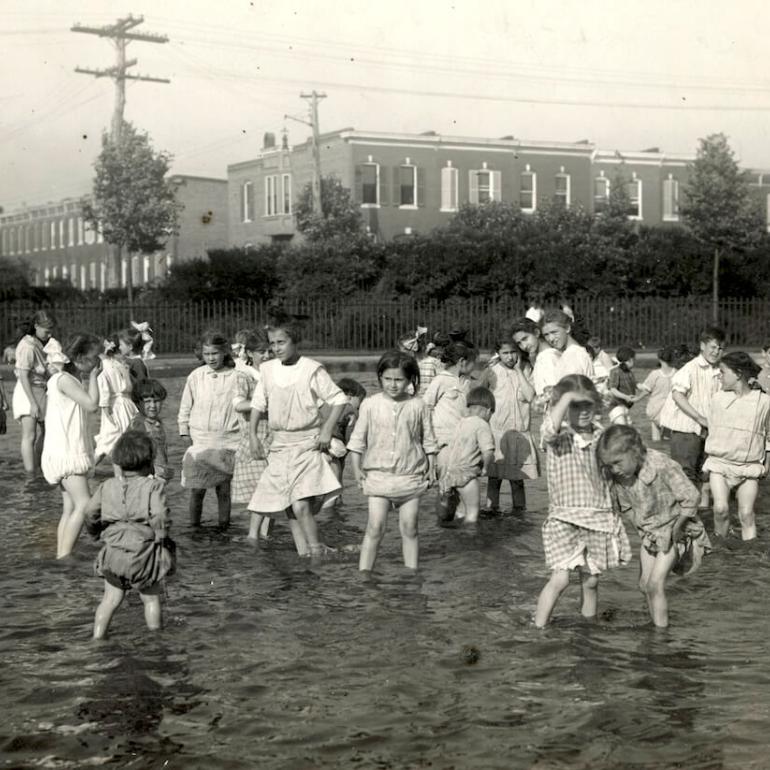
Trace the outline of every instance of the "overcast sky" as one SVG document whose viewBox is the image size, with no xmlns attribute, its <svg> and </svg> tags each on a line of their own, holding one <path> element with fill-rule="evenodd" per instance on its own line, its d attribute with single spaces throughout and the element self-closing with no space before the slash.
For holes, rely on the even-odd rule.
<svg viewBox="0 0 770 770">
<path fill-rule="evenodd" d="M 168 44 L 131 42 L 127 53 L 139 60 L 132 72 L 171 79 L 171 84 L 128 83 L 126 118 L 150 133 L 154 146 L 174 154 L 174 172 L 226 178 L 226 165 L 251 158 L 260 150 L 263 132 L 288 128 L 293 143 L 306 138 L 306 127 L 283 119 L 286 113 L 302 115 L 306 108 L 299 91 L 317 88 L 328 95 L 320 107 L 321 130 L 344 128 L 416 133 L 430 129 L 446 134 L 565 141 L 588 139 L 605 149 L 635 150 L 655 146 L 677 154 L 694 152 L 699 138 L 723 130 L 745 165 L 770 169 L 770 78 L 767 63 L 770 52 L 770 5 L 762 0 L 635 0 L 620 3 L 615 0 L 417 0 L 294 2 L 171 0 L 0 0 L 0 40 L 4 60 L 0 72 L 0 205 L 8 209 L 85 193 L 89 188 L 102 130 L 109 126 L 114 102 L 114 82 L 74 73 L 75 66 L 98 68 L 115 64 L 111 41 L 69 31 L 74 22 L 102 26 L 130 13 L 146 20 L 136 31 L 168 34 Z"/>
</svg>

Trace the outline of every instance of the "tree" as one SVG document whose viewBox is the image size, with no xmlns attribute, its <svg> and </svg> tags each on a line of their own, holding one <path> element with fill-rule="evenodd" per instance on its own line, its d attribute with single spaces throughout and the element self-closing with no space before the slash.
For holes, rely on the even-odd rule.
<svg viewBox="0 0 770 770">
<path fill-rule="evenodd" d="M 720 280 L 720 260 L 725 256 L 742 252 L 756 244 L 762 236 L 763 229 L 761 213 L 757 202 L 753 200 L 749 189 L 748 172 L 741 171 L 724 134 L 720 133 L 701 139 L 695 161 L 690 168 L 690 177 L 684 189 L 684 197 L 681 213 L 686 226 L 698 241 L 712 256 L 712 314 L 714 323 L 718 322 L 719 288 Z"/>
<path fill-rule="evenodd" d="M 319 241 L 338 236 L 363 234 L 363 220 L 358 206 L 352 201 L 350 192 L 336 176 L 324 176 L 321 180 L 321 199 L 322 215 L 313 210 L 312 184 L 308 183 L 302 191 L 295 205 L 295 217 L 298 230 L 310 241 Z"/>
<path fill-rule="evenodd" d="M 117 285 L 120 262 L 123 250 L 127 251 L 129 266 L 127 273 L 127 289 L 129 305 L 133 302 L 131 259 L 134 253 L 151 253 L 156 251 L 177 231 L 180 206 L 176 199 L 174 185 L 166 178 L 172 157 L 164 152 L 155 152 L 146 133 L 139 132 L 129 123 L 125 122 L 119 140 L 113 141 L 105 131 L 102 137 L 102 150 L 95 164 L 95 175 L 92 200 L 83 200 L 82 207 L 84 219 L 94 230 L 100 229 L 106 242 L 114 247 L 115 252 L 110 263 L 110 285 Z"/>
</svg>

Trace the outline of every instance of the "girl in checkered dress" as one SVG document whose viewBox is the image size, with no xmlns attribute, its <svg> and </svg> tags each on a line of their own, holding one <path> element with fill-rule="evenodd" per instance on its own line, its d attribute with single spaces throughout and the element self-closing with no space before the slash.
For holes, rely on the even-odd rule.
<svg viewBox="0 0 770 770">
<path fill-rule="evenodd" d="M 597 615 L 598 577 L 604 570 L 629 562 L 631 555 L 630 544 L 621 520 L 613 508 L 609 486 L 598 465 L 595 444 L 602 431 L 595 417 L 601 403 L 601 398 L 591 380 L 583 375 L 568 375 L 560 380 L 553 389 L 550 412 L 544 418 L 541 435 L 546 457 L 546 472 L 549 494 L 549 514 L 543 525 L 543 539 L 546 563 L 553 573 L 539 596 L 535 618 L 535 625 L 542 628 L 549 622 L 554 607 L 569 583 L 571 570 L 578 569 L 581 574 L 582 599 L 581 614 L 588 619 Z"/>
</svg>

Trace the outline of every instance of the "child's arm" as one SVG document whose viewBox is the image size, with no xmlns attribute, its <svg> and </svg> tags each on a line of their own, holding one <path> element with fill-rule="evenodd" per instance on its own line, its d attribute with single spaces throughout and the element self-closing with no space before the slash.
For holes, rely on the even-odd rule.
<svg viewBox="0 0 770 770">
<path fill-rule="evenodd" d="M 322 452 L 328 450 L 335 427 L 347 403 L 347 399 L 343 392 L 333 381 L 325 368 L 319 367 L 313 374 L 311 380 L 311 390 L 331 408 L 320 430 L 316 443 L 317 449 Z"/>
<path fill-rule="evenodd" d="M 579 398 L 578 394 L 570 390 L 562 396 L 559 400 L 552 408 L 550 412 L 550 419 L 554 433 L 559 434 L 562 424 L 568 412 L 570 404 Z"/>
<path fill-rule="evenodd" d="M 84 513 L 84 523 L 87 531 L 94 539 L 98 539 L 101 532 L 101 516 L 102 494 L 102 485 L 100 485 L 87 504 Z"/>
<path fill-rule="evenodd" d="M 151 491 L 149 503 L 150 507 L 150 525 L 155 533 L 155 540 L 158 542 L 163 540 L 167 537 L 170 520 L 168 516 L 169 510 L 165 493 L 165 484 L 159 480 L 156 480 Z"/>
<path fill-rule="evenodd" d="M 533 401 L 535 397 L 535 390 L 532 384 L 527 377 L 522 367 L 522 361 L 520 358 L 516 364 L 514 369 L 519 383 L 520 391 L 520 400 L 526 403 L 529 403 Z"/>
<path fill-rule="evenodd" d="M 194 401 L 194 397 L 191 382 L 192 374 L 186 381 L 180 402 L 178 414 L 178 424 L 179 434 L 181 437 L 190 438 L 189 426 L 190 416 Z"/>
<path fill-rule="evenodd" d="M 369 409 L 369 405 L 365 400 L 361 406 L 357 420 L 347 444 L 347 448 L 350 454 L 354 476 L 359 486 L 362 486 L 366 476 L 365 472 L 362 467 L 362 457 L 366 449 L 368 441 Z"/>
<path fill-rule="evenodd" d="M 265 451 L 263 446 L 257 435 L 257 430 L 261 420 L 265 418 L 265 413 L 252 407 L 249 422 L 249 444 L 251 453 L 254 459 L 265 459 Z"/>
<path fill-rule="evenodd" d="M 99 366 L 97 366 L 90 372 L 87 392 L 74 377 L 63 377 L 58 380 L 58 385 L 61 392 L 70 398 L 88 412 L 92 413 L 98 411 L 99 395 L 97 379 L 99 372 Z"/>
<path fill-rule="evenodd" d="M 688 395 L 691 389 L 691 385 L 688 367 L 686 366 L 679 369 L 672 379 L 672 388 L 671 395 L 676 406 L 686 415 L 704 427 L 708 427 L 708 422 L 707 415 L 700 414 L 690 403 L 688 399 Z"/>
<path fill-rule="evenodd" d="M 431 412 L 427 405 L 423 405 L 421 412 L 421 421 L 422 443 L 423 448 L 428 460 L 428 481 L 432 484 L 436 481 L 437 477 L 436 468 L 436 457 L 439 447 L 435 436 Z"/>
<path fill-rule="evenodd" d="M 478 445 L 482 455 L 482 466 L 481 475 L 485 476 L 489 476 L 489 470 L 494 461 L 495 455 L 495 443 L 493 434 L 487 422 L 483 429 L 479 429 L 477 436 Z"/>
</svg>

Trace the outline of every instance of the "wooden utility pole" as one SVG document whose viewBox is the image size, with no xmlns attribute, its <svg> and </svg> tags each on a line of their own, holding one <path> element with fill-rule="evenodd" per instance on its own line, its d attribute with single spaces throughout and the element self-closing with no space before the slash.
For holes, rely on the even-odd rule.
<svg viewBox="0 0 770 770">
<path fill-rule="evenodd" d="M 96 69 L 76 67 L 74 72 L 91 75 L 97 78 L 108 77 L 115 81 L 115 101 L 110 134 L 113 143 L 118 144 L 121 140 L 125 106 L 125 80 L 132 80 L 170 84 L 168 79 L 128 73 L 128 68 L 136 65 L 137 59 L 126 59 L 127 44 L 131 41 L 137 41 L 157 43 L 166 43 L 170 40 L 165 35 L 131 32 L 134 28 L 143 23 L 144 17 L 129 16 L 119 19 L 113 24 L 101 27 L 94 27 L 78 24 L 72 26 L 70 31 L 95 35 L 113 40 L 116 50 L 116 65 L 110 68 Z M 120 279 L 121 247 L 112 246 L 112 261 L 109 267 L 108 276 L 110 288 L 119 285 Z M 127 272 L 127 286 L 130 303 L 132 299 L 132 260 L 130 254 Z"/>
<path fill-rule="evenodd" d="M 311 126 L 312 132 L 313 172 L 312 189 L 313 209 L 316 214 L 322 215 L 321 192 L 321 172 L 320 149 L 320 133 L 318 111 L 318 102 L 326 97 L 326 93 L 319 93 L 314 90 L 309 93 L 301 93 L 300 97 L 305 100 L 309 101 L 309 121 L 306 123 Z"/>
</svg>

